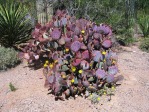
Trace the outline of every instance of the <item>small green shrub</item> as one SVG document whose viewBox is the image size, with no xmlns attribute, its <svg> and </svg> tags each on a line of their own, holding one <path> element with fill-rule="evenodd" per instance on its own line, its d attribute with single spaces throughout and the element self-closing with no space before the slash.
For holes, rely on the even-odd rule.
<svg viewBox="0 0 149 112">
<path fill-rule="evenodd" d="M 144 51 L 149 52 L 149 38 L 145 38 L 144 41 L 143 39 L 140 45 L 140 49 Z"/>
<path fill-rule="evenodd" d="M 10 48 L 0 47 L 0 71 L 3 70 L 7 70 L 7 68 L 9 68 L 13 67 L 20 61 L 18 57 L 18 54 L 14 49 Z"/>
<path fill-rule="evenodd" d="M 117 39 L 118 42 L 122 45 L 126 46 L 131 44 L 135 42 L 135 39 L 133 37 L 133 29 L 131 28 L 127 28 L 129 29 L 120 29 L 122 30 L 118 32 L 120 32 L 120 34 L 118 34 Z"/>
<path fill-rule="evenodd" d="M 140 29 L 141 29 L 144 36 L 144 37 L 148 37 L 149 35 L 149 15 L 148 15 L 144 13 L 141 13 L 141 11 L 138 17 L 138 23 L 140 27 Z"/>
<path fill-rule="evenodd" d="M 11 83 L 9 83 L 10 90 L 12 91 L 16 91 L 17 90 L 13 84 Z"/>
</svg>

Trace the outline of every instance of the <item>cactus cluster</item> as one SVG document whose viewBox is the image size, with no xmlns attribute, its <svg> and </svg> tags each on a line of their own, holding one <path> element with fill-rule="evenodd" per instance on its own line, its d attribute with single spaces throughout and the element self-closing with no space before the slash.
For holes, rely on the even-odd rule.
<svg viewBox="0 0 149 112">
<path fill-rule="evenodd" d="M 116 53 L 112 49 L 112 40 L 111 42 L 112 34 L 112 30 L 110 26 L 106 24 L 102 24 L 98 25 L 91 21 L 81 18 L 82 19 L 77 19 L 68 15 L 66 11 L 62 11 L 58 10 L 50 22 L 45 25 L 37 24 L 32 34 L 33 39 L 22 49 L 24 53 L 24 57 L 28 62 L 30 64 L 37 64 L 36 62 L 42 59 L 46 59 L 45 63 L 43 63 L 43 73 L 45 77 L 45 86 L 48 86 L 50 91 L 55 97 L 56 99 L 60 99 L 64 100 L 63 95 L 65 95 L 65 98 L 69 98 L 70 96 L 75 97 L 79 95 L 84 95 L 88 97 L 87 93 L 90 94 L 95 93 L 93 94 L 101 95 L 101 90 L 103 90 L 105 84 L 108 85 L 107 87 L 111 88 L 114 82 L 114 76 L 118 73 L 117 62 L 117 57 Z"/>
</svg>

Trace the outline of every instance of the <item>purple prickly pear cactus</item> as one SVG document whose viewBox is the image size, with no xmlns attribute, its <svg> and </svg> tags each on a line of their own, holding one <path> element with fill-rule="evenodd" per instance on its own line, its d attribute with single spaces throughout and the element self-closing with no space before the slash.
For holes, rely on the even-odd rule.
<svg viewBox="0 0 149 112">
<path fill-rule="evenodd" d="M 81 47 L 81 43 L 78 41 L 74 41 L 71 45 L 71 50 L 75 52 L 79 51 L 79 50 Z"/>
<path fill-rule="evenodd" d="M 59 39 L 61 35 L 61 31 L 58 31 L 60 30 L 56 28 L 52 30 L 54 31 L 51 32 L 51 36 L 54 40 L 58 40 Z"/>
<path fill-rule="evenodd" d="M 106 72 L 105 71 L 101 69 L 97 69 L 96 73 L 95 73 L 97 78 L 100 79 L 105 77 L 106 76 Z"/>
</svg>

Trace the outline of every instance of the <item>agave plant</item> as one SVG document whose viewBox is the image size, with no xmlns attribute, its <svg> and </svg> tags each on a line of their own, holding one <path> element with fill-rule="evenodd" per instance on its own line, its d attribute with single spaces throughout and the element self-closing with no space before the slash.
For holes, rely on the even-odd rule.
<svg viewBox="0 0 149 112">
<path fill-rule="evenodd" d="M 31 23 L 30 25 L 30 20 L 27 18 L 26 17 L 28 13 L 26 8 L 20 3 L 16 3 L 15 1 L 11 0 L 11 1 L 9 0 L 9 2 L 7 2 L 4 4 L 0 4 L 0 35 L 0 43 L 2 46 L 9 47 L 13 47 L 18 44 L 27 41 L 29 38 L 29 36 L 31 32 L 32 28 Z"/>
<path fill-rule="evenodd" d="M 50 23 L 45 26 L 38 24 L 35 27 L 35 29 L 32 34 L 33 38 L 29 44 L 22 49 L 25 51 L 24 56 L 29 63 L 37 64 L 35 62 L 41 59 L 48 59 L 44 64 L 44 70 L 48 70 L 48 74 L 46 78 L 46 84 L 48 84 L 52 92 L 56 97 L 61 97 L 63 93 L 67 99 L 69 95 L 74 97 L 74 98 L 78 95 L 88 93 L 95 93 L 95 102 L 99 99 L 97 94 L 100 89 L 103 89 L 105 83 L 112 84 L 114 80 L 114 76 L 118 72 L 116 63 L 117 61 L 117 55 L 110 49 L 112 46 L 112 40 L 111 42 L 112 34 L 112 29 L 108 25 L 104 24 L 98 25 L 93 22 L 82 19 L 74 19 L 74 17 L 66 17 L 66 14 L 62 11 L 58 10 L 56 14 L 53 18 L 54 18 Z M 58 23 L 60 25 L 57 25 L 57 21 Z"/>
</svg>

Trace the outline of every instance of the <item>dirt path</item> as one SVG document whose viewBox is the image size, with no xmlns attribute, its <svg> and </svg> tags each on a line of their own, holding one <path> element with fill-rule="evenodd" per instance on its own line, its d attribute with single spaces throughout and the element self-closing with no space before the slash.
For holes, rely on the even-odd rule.
<svg viewBox="0 0 149 112">
<path fill-rule="evenodd" d="M 130 47 L 123 47 L 124 51 L 125 52 L 119 53 L 119 63 L 118 61 L 120 71 L 119 75 L 123 76 L 124 78 L 121 83 L 122 83 L 121 86 L 117 87 L 116 91 L 115 96 L 112 97 L 112 101 L 107 101 L 108 97 L 103 96 L 101 99 L 100 103 L 95 105 L 92 105 L 89 100 L 86 100 L 80 97 L 79 96 L 76 100 L 72 99 L 64 101 L 55 101 L 53 96 L 51 95 L 47 95 L 47 89 L 43 87 L 44 81 L 44 79 L 42 79 L 42 71 L 41 69 L 36 71 L 31 70 L 23 64 L 19 65 L 17 68 L 9 70 L 8 72 L 1 72 L 0 75 L 0 112 L 71 112 L 126 112 L 149 112 L 149 54 L 141 51 L 137 48 L 137 47 L 134 46 Z M 12 82 L 18 89 L 17 91 L 13 92 L 12 93 L 9 89 L 9 83 Z"/>
</svg>

